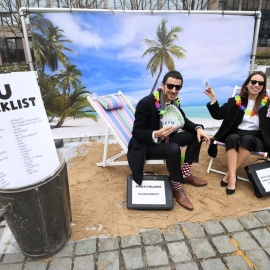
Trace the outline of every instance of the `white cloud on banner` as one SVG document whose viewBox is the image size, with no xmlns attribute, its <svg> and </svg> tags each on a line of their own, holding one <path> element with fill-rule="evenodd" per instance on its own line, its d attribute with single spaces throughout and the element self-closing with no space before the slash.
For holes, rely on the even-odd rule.
<svg viewBox="0 0 270 270">
<path fill-rule="evenodd" d="M 97 91 L 98 95 L 121 90 L 138 99 L 149 93 L 157 76 L 158 72 L 152 77 L 150 71 L 146 67 L 151 57 L 150 55 L 141 58 L 148 46 L 140 40 L 144 39 L 157 40 L 156 31 L 163 18 L 167 20 L 167 29 L 177 26 L 182 28 L 183 32 L 178 34 L 178 40 L 174 43 L 186 50 L 186 58 L 178 60 L 174 57 L 175 68 L 183 74 L 184 80 L 184 86 L 180 94 L 182 100 L 191 103 L 193 99 L 189 96 L 203 91 L 206 81 L 223 97 L 231 95 L 224 94 L 224 90 L 233 89 L 235 84 L 241 85 L 248 74 L 254 27 L 254 16 L 248 16 L 192 14 L 153 13 L 154 15 L 142 13 L 127 13 L 115 12 L 114 15 L 110 13 L 76 13 L 72 14 L 43 14 L 61 29 L 65 31 L 65 35 L 73 41 L 72 49 L 78 52 L 77 56 L 68 54 L 73 64 L 77 65 L 84 73 L 83 83 L 93 92 Z M 167 70 L 164 65 L 158 86 Z M 207 98 L 203 96 L 200 102 L 205 102 Z"/>
<path fill-rule="evenodd" d="M 74 20 L 74 17 L 70 14 L 57 14 L 57 17 L 56 15 L 52 13 L 53 14 L 46 14 L 46 17 L 52 21 L 54 25 L 57 25 L 60 29 L 64 30 L 66 36 L 73 41 L 74 45 L 79 46 L 81 46 L 85 48 L 89 48 L 92 47 L 97 48 L 101 47 L 104 43 L 102 39 L 99 34 L 100 33 L 95 33 L 95 28 L 94 30 L 90 23 L 85 22 L 85 20 L 81 19 L 82 18 L 76 16 L 76 20 Z"/>
<path fill-rule="evenodd" d="M 187 74 L 188 78 L 204 78 L 205 81 L 213 78 L 217 78 L 226 74 L 232 79 L 238 79 L 244 77 L 241 74 L 247 75 L 248 70 L 242 67 L 246 67 L 248 58 L 251 53 L 253 33 L 252 30 L 254 26 L 254 18 L 252 17 L 220 16 L 216 15 L 215 17 L 208 17 L 206 21 L 201 22 L 195 19 L 194 22 L 198 26 L 195 31 L 190 31 L 184 34 L 184 38 L 182 42 L 182 46 L 188 48 L 185 61 L 177 65 L 178 69 L 184 66 L 185 73 Z M 196 72 L 186 72 L 192 70 Z"/>
</svg>

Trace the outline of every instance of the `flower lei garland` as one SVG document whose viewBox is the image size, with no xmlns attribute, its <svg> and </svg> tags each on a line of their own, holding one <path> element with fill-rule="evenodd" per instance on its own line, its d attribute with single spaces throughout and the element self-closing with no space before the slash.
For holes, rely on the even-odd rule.
<svg viewBox="0 0 270 270">
<path fill-rule="evenodd" d="M 156 110 L 160 113 L 159 114 L 163 115 L 165 112 L 161 106 L 159 97 L 160 95 L 161 88 L 159 88 L 153 92 L 154 97 L 156 101 L 155 102 L 155 106 Z M 180 100 L 178 96 L 175 100 L 176 106 L 179 111 L 180 111 Z"/>
<path fill-rule="evenodd" d="M 255 111 L 254 110 L 250 110 L 246 107 L 243 105 L 242 104 L 241 98 L 239 94 L 238 94 L 234 96 L 236 97 L 235 98 L 236 104 L 239 108 L 241 111 L 245 111 L 243 112 L 248 115 L 253 116 L 255 115 Z M 267 102 L 268 98 L 267 94 L 261 101 L 261 103 L 259 107 L 259 110 L 265 106 Z"/>
</svg>

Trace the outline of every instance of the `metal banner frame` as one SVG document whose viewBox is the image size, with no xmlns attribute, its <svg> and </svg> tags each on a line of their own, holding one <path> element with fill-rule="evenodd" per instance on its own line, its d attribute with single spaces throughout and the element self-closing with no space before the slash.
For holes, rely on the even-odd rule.
<svg viewBox="0 0 270 270">
<path fill-rule="evenodd" d="M 115 13 L 151 13 L 152 15 L 156 13 L 171 13 L 178 14 L 176 13 L 182 14 L 180 13 L 187 14 L 218 14 L 222 16 L 229 15 L 233 15 L 240 16 L 238 15 L 247 16 L 255 16 L 255 27 L 254 31 L 252 49 L 251 56 L 250 73 L 253 72 L 255 63 L 257 43 L 258 43 L 259 28 L 261 19 L 261 11 L 226 11 L 212 10 L 208 11 L 194 10 L 150 10 L 117 10 L 95 9 L 89 9 L 55 8 L 32 8 L 20 7 L 19 14 L 21 18 L 23 33 L 24 38 L 27 52 L 27 56 L 31 72 L 34 71 L 33 61 L 32 59 L 28 37 L 25 20 L 25 15 L 32 13 L 67 13 L 82 12 L 80 13 L 93 12 L 98 13 L 105 12 L 114 14 Z"/>
</svg>

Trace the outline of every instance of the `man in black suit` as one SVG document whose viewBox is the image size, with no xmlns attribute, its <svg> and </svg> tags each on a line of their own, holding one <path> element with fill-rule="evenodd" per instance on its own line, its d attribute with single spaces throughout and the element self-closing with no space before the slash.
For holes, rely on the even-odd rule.
<svg viewBox="0 0 270 270">
<path fill-rule="evenodd" d="M 149 95 L 140 100 L 136 107 L 135 118 L 132 135 L 133 135 L 129 143 L 127 156 L 130 167 L 132 171 L 133 178 L 140 186 L 142 182 L 144 162 L 145 159 L 166 159 L 166 164 L 171 180 L 173 190 L 173 194 L 179 204 L 189 210 L 194 210 L 193 206 L 187 197 L 181 184 L 187 183 L 196 186 L 203 186 L 208 185 L 206 181 L 197 178 L 192 175 L 190 171 L 193 162 L 198 162 L 202 139 L 210 143 L 210 139 L 203 129 L 203 125 L 195 124 L 188 119 L 180 107 L 180 103 L 178 95 L 183 83 L 183 77 L 178 71 L 170 71 L 164 77 L 160 88 Z M 164 127 L 161 120 L 165 113 L 167 105 L 175 105 L 185 121 L 182 127 L 175 129 L 172 125 Z M 181 151 L 180 146 L 187 146 L 183 165 L 181 170 Z"/>
</svg>

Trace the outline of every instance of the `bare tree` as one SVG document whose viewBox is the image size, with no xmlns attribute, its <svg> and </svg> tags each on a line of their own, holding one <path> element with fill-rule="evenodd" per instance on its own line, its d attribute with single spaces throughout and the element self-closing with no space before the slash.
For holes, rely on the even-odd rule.
<svg viewBox="0 0 270 270">
<path fill-rule="evenodd" d="M 171 9 L 180 10 L 209 10 L 213 9 L 214 5 L 216 4 L 216 0 L 170 0 L 171 2 Z"/>
<path fill-rule="evenodd" d="M 19 9 L 21 8 L 22 4 L 20 0 L 3 0 L 1 1 L 0 2 L 0 8 L 2 12 L 1 15 L 3 27 L 4 31 L 12 33 L 15 37 L 22 37 L 23 33 L 22 26 L 19 13 Z M 31 4 L 35 5 L 35 1 L 32 1 Z M 29 32 L 29 23 L 27 26 Z"/>
<path fill-rule="evenodd" d="M 108 0 L 50 0 L 54 5 L 60 8 L 84 8 L 101 9 L 105 8 L 104 9 L 108 8 Z"/>
<path fill-rule="evenodd" d="M 0 8 L 2 24 L 4 25 L 4 32 L 10 32 L 16 37 L 22 37 L 22 27 L 20 18 L 19 13 L 19 9 L 22 7 L 45 7 L 40 5 L 45 3 L 38 0 L 0 0 Z M 46 0 L 45 4 L 47 8 L 48 7 L 69 8 L 93 8 L 97 9 L 108 8 L 108 0 Z M 29 22 L 28 17 L 26 21 L 27 22 L 29 31 Z"/>
<path fill-rule="evenodd" d="M 212 9 L 212 8 L 216 2 L 216 0 L 118 0 L 119 5 L 120 6 L 116 7 L 124 10 L 126 9 L 131 10 L 205 10 Z"/>
<path fill-rule="evenodd" d="M 144 10 L 151 9 L 150 6 L 151 1 L 147 0 L 119 0 L 116 8 L 119 8 L 123 10 Z"/>
<path fill-rule="evenodd" d="M 262 4 L 262 0 L 223 0 L 221 1 L 220 2 L 220 8 L 223 10 L 235 10 L 250 11 L 259 10 Z"/>
<path fill-rule="evenodd" d="M 170 0 L 127 0 L 118 0 L 118 4 L 117 2 L 116 7 L 117 9 L 128 10 L 167 10 L 169 5 Z"/>
</svg>

